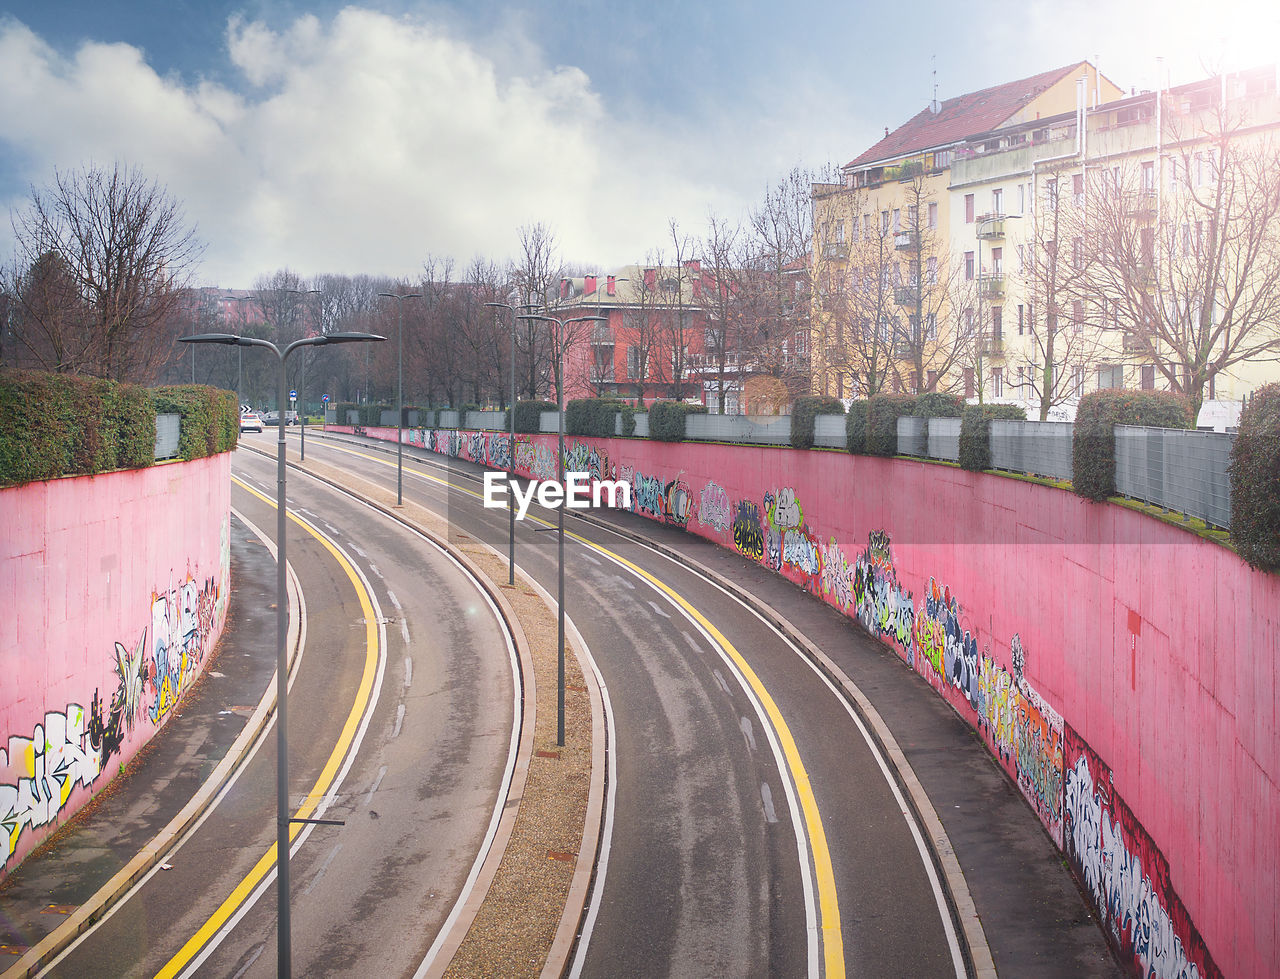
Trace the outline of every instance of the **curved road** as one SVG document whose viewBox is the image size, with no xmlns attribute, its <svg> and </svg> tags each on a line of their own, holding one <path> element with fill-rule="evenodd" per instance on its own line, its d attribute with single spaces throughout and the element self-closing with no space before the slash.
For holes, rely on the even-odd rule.
<svg viewBox="0 0 1280 979">
<path fill-rule="evenodd" d="M 574 967 L 589 976 L 638 975 L 946 975 L 964 971 L 950 918 L 907 814 L 841 697 L 763 620 L 682 564 L 602 527 L 569 518 L 573 538 L 566 545 L 566 609 L 587 641 L 610 692 L 615 715 L 617 781 L 614 820 L 596 918 Z M 507 512 L 481 509 L 478 466 L 406 451 L 405 497 L 448 515 L 454 528 L 506 552 Z M 357 440 L 308 439 L 307 457 L 388 485 L 396 479 L 394 456 Z M 554 594 L 556 585 L 555 535 L 544 531 L 552 514 L 532 512 L 517 528 L 517 562 Z"/>
<path fill-rule="evenodd" d="M 290 790 L 292 803 L 313 816 L 345 821 L 343 826 L 316 825 L 295 836 L 292 876 L 293 969 L 296 975 L 413 974 L 458 898 L 484 840 L 513 757 L 517 694 L 509 643 L 485 597 L 439 549 L 347 496 L 301 474 L 289 475 L 289 505 L 312 529 L 290 523 L 288 556 L 305 602 L 305 642 L 290 687 Z M 92 976 L 110 961 L 112 974 L 270 976 L 276 971 L 276 905 L 272 854 L 275 837 L 274 729 L 268 728 L 234 782 L 175 852 L 96 928 L 52 966 L 49 975 Z M 274 528 L 275 463 L 242 450 L 233 457 L 233 506 L 258 528 Z"/>
</svg>

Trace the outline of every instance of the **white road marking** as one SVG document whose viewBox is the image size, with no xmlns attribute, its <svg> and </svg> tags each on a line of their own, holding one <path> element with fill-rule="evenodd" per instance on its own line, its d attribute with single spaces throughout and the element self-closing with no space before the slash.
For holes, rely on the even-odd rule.
<svg viewBox="0 0 1280 979">
<path fill-rule="evenodd" d="M 397 738 L 401 730 L 405 714 L 405 705 L 401 703 L 397 705 L 397 714 L 395 723 L 391 737 L 392 739 Z"/>
<path fill-rule="evenodd" d="M 378 774 L 365 797 L 363 805 L 367 806 L 376 792 L 387 771 L 387 766 L 380 766 Z"/>
<path fill-rule="evenodd" d="M 754 753 L 756 750 L 756 745 L 753 728 L 750 720 L 744 716 L 740 716 L 740 727 L 750 751 Z"/>
<path fill-rule="evenodd" d="M 398 611 L 402 610 L 402 606 L 396 595 L 389 588 L 387 592 L 389 601 Z"/>
<path fill-rule="evenodd" d="M 404 686 L 407 690 L 411 686 L 413 673 L 413 661 L 411 657 L 406 656 L 405 661 L 405 673 Z"/>
<path fill-rule="evenodd" d="M 703 653 L 703 649 L 688 631 L 682 631 L 682 635 L 686 642 L 694 652 L 699 654 Z M 721 685 L 725 687 L 727 693 L 728 689 L 722 676 L 716 670 L 716 674 Z"/>
<path fill-rule="evenodd" d="M 732 691 L 728 683 L 722 673 L 717 669 L 712 671 L 717 682 L 726 694 L 732 695 Z"/>
<path fill-rule="evenodd" d="M 665 611 L 654 601 L 650 601 L 648 604 L 653 610 L 657 614 L 663 618 L 668 619 L 672 617 Z"/>
<path fill-rule="evenodd" d="M 332 850 L 323 862 L 317 871 L 315 876 L 302 892 L 304 896 L 310 893 L 316 885 L 325 874 L 328 868 L 342 847 L 340 843 L 335 845 Z"/>
<path fill-rule="evenodd" d="M 777 817 L 773 802 L 770 788 L 768 783 L 761 783 L 761 793 L 765 817 L 768 823 L 773 824 L 777 822 Z"/>
</svg>

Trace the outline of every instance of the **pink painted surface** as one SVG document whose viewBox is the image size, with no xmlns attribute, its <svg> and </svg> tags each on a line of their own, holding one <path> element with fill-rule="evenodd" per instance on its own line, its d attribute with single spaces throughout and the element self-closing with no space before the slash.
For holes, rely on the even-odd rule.
<svg viewBox="0 0 1280 979">
<path fill-rule="evenodd" d="M 87 477 L 65 478 L 0 490 L 0 677 L 0 819 L 5 827 L 3 871 L 13 868 L 30 849 L 92 796 L 167 721 L 171 708 L 202 668 L 223 627 L 229 586 L 230 455 Z"/>
<path fill-rule="evenodd" d="M 635 510 L 756 557 L 854 617 L 885 640 L 976 729 L 1068 856 L 1098 905 L 1117 953 L 1137 973 L 1161 976 L 1279 976 L 1280 858 L 1280 577 L 1254 572 L 1230 551 L 1162 522 L 1111 504 L 1090 504 L 1061 489 L 938 465 L 821 451 L 568 438 L 569 468 L 633 482 Z M 486 464 L 505 459 L 507 435 L 411 431 L 405 440 Z M 555 437 L 520 435 L 514 453 L 520 473 L 544 479 L 555 472 Z M 370 436 L 395 438 L 394 430 L 369 429 Z"/>
</svg>

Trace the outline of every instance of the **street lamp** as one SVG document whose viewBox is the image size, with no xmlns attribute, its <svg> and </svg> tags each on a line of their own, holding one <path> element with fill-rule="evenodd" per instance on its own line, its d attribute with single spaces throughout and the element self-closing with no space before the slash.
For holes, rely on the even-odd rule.
<svg viewBox="0 0 1280 979">
<path fill-rule="evenodd" d="M 288 673 L 286 651 L 288 616 L 286 588 L 286 456 L 284 424 L 278 427 L 277 461 L 277 798 L 278 976 L 290 977 L 289 859 L 289 823 L 294 822 L 316 822 L 320 820 L 290 819 L 288 791 L 287 694 Z M 278 394 L 282 406 L 287 387 L 286 364 L 289 355 L 299 348 L 339 343 L 382 341 L 385 337 L 366 333 L 340 332 L 296 340 L 283 349 L 264 339 L 217 333 L 181 337 L 180 342 L 264 347 L 272 351 L 279 360 Z"/>
<path fill-rule="evenodd" d="M 516 392 L 516 324 L 520 316 L 519 310 L 529 310 L 538 308 L 533 304 L 518 306 L 497 302 L 486 302 L 484 306 L 511 310 L 513 315 L 511 327 L 510 358 L 511 390 L 509 406 L 509 481 L 514 474 L 515 468 L 515 414 Z M 515 539 L 515 502 L 513 493 L 508 492 L 509 526 L 509 585 L 514 585 Z"/>
<path fill-rule="evenodd" d="M 604 317 L 593 315 L 581 316 L 563 320 L 545 314 L 521 313 L 517 318 L 547 322 L 558 328 L 559 340 L 553 340 L 556 375 L 558 415 L 558 446 L 557 469 L 560 485 L 564 489 L 564 424 L 565 420 L 564 373 L 564 356 L 566 344 L 565 328 L 576 323 L 606 321 Z M 564 544 L 564 516 L 567 500 L 563 498 L 558 509 L 558 662 L 557 745 L 562 747 L 565 742 L 565 631 Z"/>
<path fill-rule="evenodd" d="M 402 439 L 403 417 L 403 401 L 402 397 L 403 363 L 402 359 L 403 341 L 403 300 L 421 298 L 421 294 L 404 294 L 380 293 L 380 297 L 398 299 L 397 365 L 397 506 L 402 506 L 403 462 L 403 444 Z"/>
<path fill-rule="evenodd" d="M 300 422 L 300 460 L 305 462 L 305 430 L 306 424 L 305 385 L 305 375 L 306 357 L 304 352 L 300 366 L 299 379 L 297 391 L 302 409 L 299 415 Z M 280 291 L 296 295 L 320 295 L 321 290 L 317 289 L 301 290 L 285 289 Z M 280 425 L 284 426 L 284 410 L 281 404 L 279 414 Z"/>
</svg>

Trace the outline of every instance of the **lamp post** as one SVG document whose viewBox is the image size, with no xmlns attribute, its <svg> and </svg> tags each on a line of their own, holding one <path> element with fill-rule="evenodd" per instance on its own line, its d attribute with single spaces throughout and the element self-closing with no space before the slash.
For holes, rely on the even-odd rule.
<svg viewBox="0 0 1280 979">
<path fill-rule="evenodd" d="M 300 461 L 305 461 L 305 439 L 306 417 L 305 391 L 304 387 L 305 377 L 306 356 L 304 352 L 300 366 L 298 387 L 297 391 L 299 396 L 298 400 L 302 407 L 299 417 L 300 431 Z M 317 289 L 301 290 L 285 289 L 284 292 L 296 295 L 320 295 L 321 290 Z M 281 427 L 284 427 L 284 410 L 281 404 L 279 415 Z"/>
<path fill-rule="evenodd" d="M 510 360 L 511 390 L 509 406 L 509 482 L 514 475 L 515 463 L 515 414 L 516 392 L 516 324 L 520 316 L 519 310 L 530 310 L 538 307 L 531 305 L 515 306 L 507 303 L 485 302 L 484 306 L 511 310 L 513 315 L 510 336 Z M 515 539 L 515 507 L 514 494 L 508 491 L 509 527 L 509 585 L 514 585 Z"/>
<path fill-rule="evenodd" d="M 403 300 L 421 298 L 421 294 L 404 294 L 380 293 L 380 297 L 398 299 L 397 362 L 397 506 L 402 506 L 403 464 L 403 444 L 402 440 L 403 414 L 402 382 L 403 378 Z"/>
<path fill-rule="evenodd" d="M 242 346 L 237 351 L 237 381 L 236 388 L 238 404 L 243 405 L 245 401 L 242 391 Z M 244 296 L 224 296 L 224 301 L 239 303 L 256 301 L 253 296 L 248 295 Z M 242 323 L 240 327 L 244 328 L 244 316 L 243 307 L 240 307 Z"/>
<path fill-rule="evenodd" d="M 567 343 L 565 328 L 577 323 L 601 321 L 605 318 L 598 315 L 581 316 L 563 320 L 544 314 L 527 313 L 518 315 L 518 319 L 528 319 L 546 322 L 555 326 L 558 332 L 558 340 L 553 338 L 557 392 L 558 420 L 558 439 L 557 472 L 562 491 L 564 487 L 564 424 L 565 420 L 564 373 L 564 356 Z M 567 500 L 563 499 L 557 509 L 558 549 L 558 622 L 557 645 L 558 654 L 557 745 L 563 746 L 565 741 L 565 630 L 564 541 L 564 516 Z"/>
<path fill-rule="evenodd" d="M 289 826 L 291 822 L 315 822 L 319 820 L 291 819 L 289 815 L 288 780 L 287 691 L 288 676 L 286 646 L 288 619 L 286 592 L 286 465 L 284 424 L 278 426 L 277 457 L 277 708 L 277 824 L 278 976 L 289 978 L 291 971 L 289 892 Z M 264 347 L 272 351 L 279 360 L 278 394 L 282 406 L 287 387 L 286 363 L 290 354 L 301 347 L 354 342 L 381 341 L 386 337 L 371 334 L 348 332 L 301 338 L 282 349 L 268 340 L 231 334 L 203 334 L 179 338 L 182 342 Z"/>
</svg>

